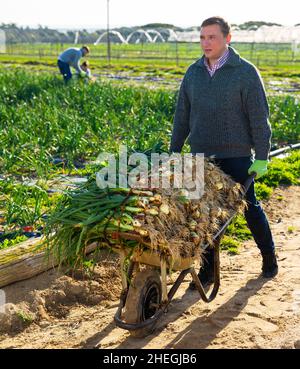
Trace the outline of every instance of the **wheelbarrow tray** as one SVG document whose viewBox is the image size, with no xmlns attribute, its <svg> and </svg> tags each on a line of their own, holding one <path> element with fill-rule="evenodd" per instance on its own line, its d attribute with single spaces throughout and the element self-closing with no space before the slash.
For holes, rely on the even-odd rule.
<svg viewBox="0 0 300 369">
<path fill-rule="evenodd" d="M 145 249 L 141 251 L 142 250 L 134 250 L 132 254 L 130 255 L 130 250 L 121 248 L 114 247 L 113 250 L 117 253 L 126 258 L 126 257 L 130 256 L 131 262 L 143 264 L 155 267 L 161 267 L 162 257 L 160 253 L 156 250 L 149 250 Z M 164 256 L 163 258 L 167 264 L 167 268 L 172 271 L 180 271 L 191 268 L 199 257 L 195 255 L 196 256 L 190 257 L 182 257 Z"/>
</svg>

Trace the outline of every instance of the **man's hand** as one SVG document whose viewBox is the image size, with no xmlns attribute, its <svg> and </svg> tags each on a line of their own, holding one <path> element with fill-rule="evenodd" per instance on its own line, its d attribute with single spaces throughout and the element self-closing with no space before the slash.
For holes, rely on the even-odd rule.
<svg viewBox="0 0 300 369">
<path fill-rule="evenodd" d="M 256 179 L 257 178 L 259 178 L 266 174 L 268 170 L 267 168 L 268 164 L 268 160 L 255 160 L 248 170 L 248 174 L 250 174 L 254 172 L 257 173 Z"/>
</svg>

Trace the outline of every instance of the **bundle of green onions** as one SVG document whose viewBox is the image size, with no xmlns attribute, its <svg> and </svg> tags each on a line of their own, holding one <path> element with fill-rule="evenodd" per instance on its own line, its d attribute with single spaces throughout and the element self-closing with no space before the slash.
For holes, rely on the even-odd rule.
<svg viewBox="0 0 300 369">
<path fill-rule="evenodd" d="M 66 194 L 48 220 L 46 234 L 49 248 L 58 259 L 60 263 L 65 263 L 73 267 L 79 267 L 85 259 L 86 247 L 94 242 L 98 242 L 99 247 L 120 248 L 144 248 L 158 251 L 162 255 L 177 257 L 200 255 L 200 245 L 204 243 L 212 243 L 213 235 L 226 220 L 237 211 L 242 211 L 245 205 L 242 199 L 241 186 L 233 181 L 218 168 L 206 161 L 205 166 L 205 194 L 198 200 L 188 200 L 183 191 L 174 190 L 170 191 L 142 189 L 114 188 L 100 189 L 97 185 L 95 178 L 91 178 L 81 187 Z"/>
</svg>

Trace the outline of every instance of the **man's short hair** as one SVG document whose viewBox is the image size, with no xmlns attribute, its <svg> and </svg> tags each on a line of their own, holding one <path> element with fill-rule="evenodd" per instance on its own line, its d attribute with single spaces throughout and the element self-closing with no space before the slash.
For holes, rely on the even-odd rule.
<svg viewBox="0 0 300 369">
<path fill-rule="evenodd" d="M 84 45 L 83 47 L 82 45 L 82 49 L 85 49 L 89 54 L 90 52 L 90 48 L 88 46 Z"/>
<path fill-rule="evenodd" d="M 204 27 L 211 25 L 215 25 L 216 24 L 220 26 L 222 32 L 225 37 L 230 33 L 230 30 L 231 28 L 229 23 L 225 21 L 225 19 L 221 17 L 217 16 L 213 17 L 211 17 L 203 21 L 201 25 L 201 28 Z"/>
</svg>

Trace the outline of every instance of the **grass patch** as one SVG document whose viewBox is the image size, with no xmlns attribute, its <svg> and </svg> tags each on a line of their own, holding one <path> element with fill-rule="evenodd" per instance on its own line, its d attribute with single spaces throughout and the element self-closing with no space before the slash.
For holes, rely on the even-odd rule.
<svg viewBox="0 0 300 369">
<path fill-rule="evenodd" d="M 295 232 L 296 231 L 296 227 L 292 226 L 289 226 L 287 230 L 289 234 L 291 234 Z"/>
<path fill-rule="evenodd" d="M 227 251 L 233 255 L 238 254 L 238 250 L 242 243 L 243 242 L 252 238 L 252 235 L 247 225 L 247 223 L 243 215 L 237 215 L 232 221 L 226 230 L 225 234 L 222 239 L 220 245 L 222 250 Z"/>
<path fill-rule="evenodd" d="M 242 215 L 237 215 L 233 220 L 229 226 L 227 227 L 226 234 L 228 236 L 234 237 L 235 238 L 239 241 L 243 241 L 248 240 L 252 238 L 252 234 L 248 228 L 246 220 L 244 216 Z"/>
<path fill-rule="evenodd" d="M 241 243 L 237 240 L 229 236 L 224 235 L 221 241 L 220 246 L 220 247 L 222 251 L 226 251 L 230 254 L 233 255 L 237 255 L 239 251 L 238 252 Z"/>
<path fill-rule="evenodd" d="M 255 183 L 255 190 L 256 196 L 258 200 L 266 200 L 270 198 L 273 192 L 273 189 L 265 184 L 266 183 L 256 182 Z"/>
<path fill-rule="evenodd" d="M 33 322 L 34 318 L 33 316 L 28 313 L 25 312 L 21 310 L 19 310 L 16 314 L 18 317 L 22 322 L 23 323 L 27 325 L 31 324 Z"/>
<path fill-rule="evenodd" d="M 282 184 L 287 185 L 300 185 L 300 150 L 295 150 L 297 151 L 292 152 L 289 156 L 283 159 L 273 158 L 269 164 L 268 173 L 264 176 L 257 180 L 257 183 L 262 183 L 267 186 L 271 188 L 277 187 Z"/>
<path fill-rule="evenodd" d="M 0 250 L 3 250 L 16 245 L 27 240 L 28 238 L 24 235 L 20 236 L 15 237 L 17 238 L 11 239 L 12 240 L 7 239 L 0 243 Z"/>
</svg>

